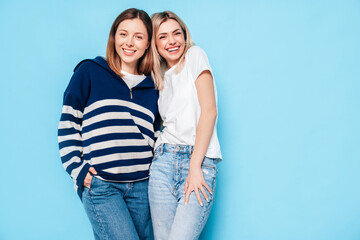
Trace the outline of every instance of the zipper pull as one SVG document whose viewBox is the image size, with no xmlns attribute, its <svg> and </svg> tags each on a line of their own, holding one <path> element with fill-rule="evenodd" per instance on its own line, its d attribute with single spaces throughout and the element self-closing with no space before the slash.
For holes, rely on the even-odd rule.
<svg viewBox="0 0 360 240">
<path fill-rule="evenodd" d="M 130 98 L 133 99 L 132 90 L 131 88 L 130 91 Z"/>
</svg>

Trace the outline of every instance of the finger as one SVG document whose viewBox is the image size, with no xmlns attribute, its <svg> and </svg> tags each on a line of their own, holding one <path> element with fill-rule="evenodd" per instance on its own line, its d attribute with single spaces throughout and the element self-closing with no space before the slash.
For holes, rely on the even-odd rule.
<svg viewBox="0 0 360 240">
<path fill-rule="evenodd" d="M 205 181 L 204 180 L 203 186 L 205 186 L 205 187 L 211 195 L 212 194 L 213 194 L 211 189 Z"/>
<path fill-rule="evenodd" d="M 192 191 L 190 189 L 189 187 L 185 193 L 185 206 L 188 204 L 189 198 Z"/>
<path fill-rule="evenodd" d="M 187 181 L 185 182 L 184 193 L 186 193 L 189 187 L 189 185 Z"/>
<path fill-rule="evenodd" d="M 209 199 L 204 188 L 202 186 L 199 188 L 207 202 L 209 202 Z"/>
<path fill-rule="evenodd" d="M 95 168 L 91 167 L 89 168 L 89 172 L 90 172 L 95 175 L 97 175 L 97 170 L 96 172 Z"/>
<path fill-rule="evenodd" d="M 90 173 L 88 172 L 84 180 L 83 185 L 88 188 L 90 188 L 90 185 L 92 177 Z"/>
<path fill-rule="evenodd" d="M 198 189 L 195 189 L 194 191 L 197 199 L 200 205 L 203 206 L 203 204 L 199 193 Z"/>
</svg>

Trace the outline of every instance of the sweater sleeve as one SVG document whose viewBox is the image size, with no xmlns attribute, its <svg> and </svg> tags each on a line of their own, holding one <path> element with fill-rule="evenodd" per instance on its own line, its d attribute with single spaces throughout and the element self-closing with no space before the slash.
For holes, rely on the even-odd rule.
<svg viewBox="0 0 360 240">
<path fill-rule="evenodd" d="M 89 96 L 90 88 L 90 80 L 87 73 L 84 68 L 81 67 L 76 69 L 64 94 L 62 111 L 58 131 L 58 140 L 61 159 L 64 168 L 71 176 L 75 184 L 75 189 L 81 199 L 83 188 L 83 182 L 90 167 L 90 164 L 83 160 L 82 133 L 82 126 L 83 114 L 86 103 Z"/>
</svg>

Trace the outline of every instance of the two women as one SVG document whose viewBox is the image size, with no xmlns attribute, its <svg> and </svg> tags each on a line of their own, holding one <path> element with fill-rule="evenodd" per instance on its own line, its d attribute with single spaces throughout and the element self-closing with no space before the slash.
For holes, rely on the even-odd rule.
<svg viewBox="0 0 360 240">
<path fill-rule="evenodd" d="M 197 239 L 202 231 L 210 212 L 214 199 L 217 169 L 215 164 L 222 158 L 216 132 L 217 111 L 216 106 L 216 92 L 211 70 L 205 53 L 201 48 L 194 46 L 189 32 L 185 24 L 173 13 L 168 11 L 154 14 L 152 18 L 153 29 L 147 13 L 136 9 L 128 9 L 119 15 L 111 29 L 108 43 L 106 60 L 100 57 L 79 63 L 64 95 L 64 105 L 59 128 L 59 146 L 64 167 L 74 180 L 76 189 L 83 203 L 92 225 L 96 239 L 151 239 L 148 192 L 149 196 L 155 239 Z M 148 190 L 148 178 L 154 140 L 154 133 L 158 128 L 158 107 L 163 123 L 163 129 L 155 144 L 155 155 L 150 169 L 151 173 Z M 149 75 L 151 71 L 153 78 L 160 93 L 156 91 L 153 81 Z"/>
<path fill-rule="evenodd" d="M 93 228 L 95 239 L 152 239 L 150 214 L 148 198 L 148 178 L 149 167 L 153 156 L 154 134 L 154 126 L 158 113 L 158 92 L 150 75 L 153 65 L 153 57 L 150 43 L 152 36 L 152 26 L 150 17 L 144 11 L 136 9 L 128 9 L 120 14 L 113 23 L 109 36 L 106 54 L 106 59 L 99 57 L 82 61 L 76 67 L 70 82 L 64 94 L 64 103 L 58 133 L 59 148 L 64 168 L 71 176 L 75 183 L 75 188 L 82 201 Z"/>
</svg>

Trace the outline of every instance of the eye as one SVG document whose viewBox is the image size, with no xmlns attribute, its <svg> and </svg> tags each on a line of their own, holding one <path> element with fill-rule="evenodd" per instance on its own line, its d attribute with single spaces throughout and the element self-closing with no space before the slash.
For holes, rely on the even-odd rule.
<svg viewBox="0 0 360 240">
<path fill-rule="evenodd" d="M 138 35 L 137 37 L 136 35 L 136 39 L 142 40 L 143 38 L 143 37 Z"/>
<path fill-rule="evenodd" d="M 121 37 L 125 37 L 127 35 L 125 33 L 121 33 L 119 34 Z"/>
<path fill-rule="evenodd" d="M 165 35 L 164 37 L 163 35 L 158 38 L 160 39 L 165 39 Z"/>
</svg>

